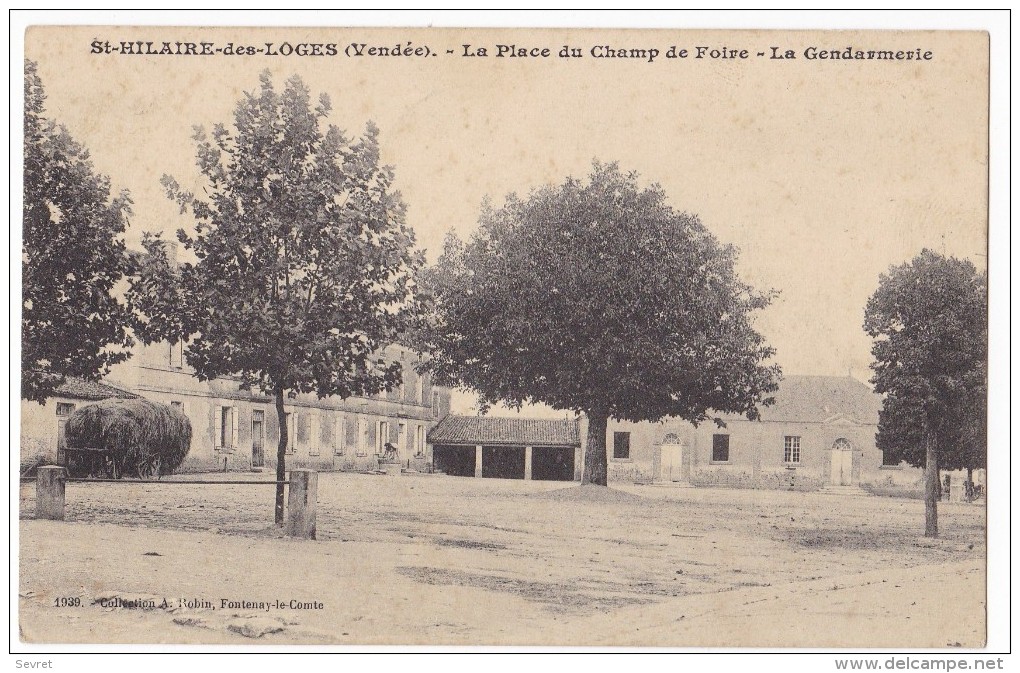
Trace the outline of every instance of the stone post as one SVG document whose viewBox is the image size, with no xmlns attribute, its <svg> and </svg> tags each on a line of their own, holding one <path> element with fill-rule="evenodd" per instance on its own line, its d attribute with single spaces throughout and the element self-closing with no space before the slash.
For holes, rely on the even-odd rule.
<svg viewBox="0 0 1020 673">
<path fill-rule="evenodd" d="M 532 469 L 533 447 L 529 446 L 525 448 L 525 454 L 524 477 L 525 480 L 532 480 Z"/>
<path fill-rule="evenodd" d="M 480 444 L 475 447 L 475 472 L 474 476 L 477 478 L 481 478 L 483 475 L 482 467 L 483 461 L 483 448 Z"/>
<path fill-rule="evenodd" d="M 287 508 L 286 532 L 287 536 L 311 539 L 316 539 L 317 471 L 304 469 L 290 470 L 289 490 Z"/>
<path fill-rule="evenodd" d="M 65 480 L 67 476 L 66 468 L 59 466 L 43 466 L 37 468 L 37 490 L 36 519 L 64 520 L 65 498 Z"/>
</svg>

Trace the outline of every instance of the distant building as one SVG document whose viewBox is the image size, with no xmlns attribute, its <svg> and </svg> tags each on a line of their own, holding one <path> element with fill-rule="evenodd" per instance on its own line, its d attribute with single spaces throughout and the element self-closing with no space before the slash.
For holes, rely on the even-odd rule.
<svg viewBox="0 0 1020 673">
<path fill-rule="evenodd" d="M 43 404 L 21 400 L 21 471 L 33 467 L 37 463 L 44 464 L 62 460 L 65 446 L 64 427 L 67 420 L 76 409 L 85 404 L 109 398 L 137 398 L 135 394 L 124 389 L 98 382 L 91 382 L 76 378 L 69 378 L 56 388 L 54 394 Z"/>
<path fill-rule="evenodd" d="M 882 398 L 863 383 L 849 377 L 813 376 L 787 376 L 781 381 L 774 406 L 760 407 L 762 419 L 755 421 L 732 415 L 723 415 L 724 428 L 708 420 L 697 427 L 681 420 L 667 419 L 658 423 L 630 423 L 610 420 L 607 439 L 610 480 L 642 481 L 698 485 L 811 490 L 827 486 L 843 487 L 883 483 L 907 484 L 917 482 L 921 471 L 898 464 L 887 464 L 875 442 Z"/>
<path fill-rule="evenodd" d="M 581 444 L 577 420 L 570 419 L 558 420 L 451 415 L 446 417 L 428 433 L 429 454 L 435 469 L 450 475 L 495 478 L 571 481 L 580 478 Z"/>
</svg>

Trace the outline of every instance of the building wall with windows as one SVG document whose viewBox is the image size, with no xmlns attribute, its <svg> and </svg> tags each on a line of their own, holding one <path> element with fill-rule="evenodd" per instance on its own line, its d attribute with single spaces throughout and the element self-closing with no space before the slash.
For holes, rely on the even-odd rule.
<svg viewBox="0 0 1020 673">
<path fill-rule="evenodd" d="M 39 464 L 53 464 L 61 461 L 64 444 L 64 428 L 67 420 L 80 406 L 108 398 L 132 398 L 137 396 L 128 391 L 98 382 L 91 382 L 71 378 L 58 386 L 54 395 L 43 404 L 21 400 L 20 463 L 22 472 L 29 470 Z"/>
<path fill-rule="evenodd" d="M 708 421 L 696 427 L 682 420 L 668 419 L 658 423 L 633 423 L 610 420 L 607 430 L 607 450 L 611 480 L 684 483 L 692 485 L 812 490 L 827 486 L 892 485 L 910 486 L 919 484 L 922 471 L 902 464 L 886 465 L 875 441 L 881 398 L 862 383 L 848 377 L 790 376 L 781 382 L 774 406 L 761 408 L 761 420 L 751 421 L 740 417 L 724 416 L 725 428 Z"/>
<path fill-rule="evenodd" d="M 450 389 L 433 385 L 428 375 L 421 376 L 413 369 L 419 356 L 406 347 L 390 346 L 383 355 L 404 365 L 404 385 L 371 397 L 331 398 L 319 399 L 315 394 L 290 396 L 285 403 L 288 432 L 286 467 L 358 471 L 375 470 L 386 443 L 392 444 L 402 465 L 422 470 L 427 466 L 425 437 L 429 429 L 450 411 Z M 267 469 L 276 467 L 280 427 L 273 399 L 262 393 L 242 390 L 236 379 L 226 377 L 204 382 L 198 380 L 183 358 L 183 345 L 157 344 L 138 348 L 130 360 L 115 367 L 106 380 L 151 400 L 179 407 L 191 421 L 193 432 L 191 452 L 179 471 Z"/>
</svg>

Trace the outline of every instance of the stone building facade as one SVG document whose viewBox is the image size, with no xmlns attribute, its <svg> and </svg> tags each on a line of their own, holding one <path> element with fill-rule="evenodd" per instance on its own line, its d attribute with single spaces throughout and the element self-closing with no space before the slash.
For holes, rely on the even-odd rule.
<svg viewBox="0 0 1020 673">
<path fill-rule="evenodd" d="M 687 484 L 695 486 L 718 486 L 799 490 L 881 484 L 907 486 L 920 482 L 921 470 L 901 464 L 887 465 L 875 443 L 881 398 L 866 385 L 849 377 L 811 376 L 787 376 L 781 382 L 774 405 L 761 408 L 761 420 L 753 421 L 731 415 L 723 417 L 723 428 L 710 421 L 696 427 L 682 420 L 668 419 L 658 423 L 630 423 L 611 420 L 606 432 L 610 480 Z"/>
<path fill-rule="evenodd" d="M 115 366 L 102 384 L 90 384 L 91 399 L 55 397 L 44 405 L 22 402 L 22 448 L 32 453 L 49 451 L 55 457 L 61 420 L 81 404 L 108 397 L 137 396 L 180 408 L 192 424 L 193 435 L 190 453 L 179 471 L 275 469 L 280 430 L 274 402 L 270 396 L 241 389 L 236 379 L 226 377 L 204 382 L 199 380 L 183 358 L 183 343 L 139 346 L 128 361 Z M 403 384 L 391 391 L 370 397 L 320 398 L 314 395 L 298 395 L 288 398 L 285 408 L 289 425 L 286 467 L 356 471 L 374 470 L 387 442 L 396 448 L 397 459 L 404 467 L 427 470 L 426 441 L 427 431 L 450 412 L 450 389 L 434 385 L 428 375 L 418 375 L 414 368 L 419 355 L 404 346 L 388 346 L 383 357 L 403 364 Z"/>
</svg>

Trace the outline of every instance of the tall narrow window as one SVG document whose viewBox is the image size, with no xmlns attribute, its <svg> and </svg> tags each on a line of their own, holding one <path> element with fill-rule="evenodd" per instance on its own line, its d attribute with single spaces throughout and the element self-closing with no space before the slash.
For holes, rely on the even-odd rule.
<svg viewBox="0 0 1020 673">
<path fill-rule="evenodd" d="M 66 448 L 66 441 L 65 428 L 68 417 L 75 411 L 75 405 L 71 403 L 62 403 L 58 402 L 56 406 L 57 426 L 57 437 L 58 463 L 63 464 L 64 451 Z"/>
<path fill-rule="evenodd" d="M 420 373 L 416 374 L 415 393 L 414 403 L 418 404 L 424 404 L 424 375 Z"/>
<path fill-rule="evenodd" d="M 434 416 L 438 417 L 440 413 L 440 397 L 438 392 L 433 392 L 432 411 Z"/>
<path fill-rule="evenodd" d="M 357 421 L 357 447 L 356 452 L 358 456 L 363 456 L 367 455 L 368 443 L 368 435 L 369 429 L 367 419 L 363 416 L 359 415 Z"/>
<path fill-rule="evenodd" d="M 407 428 L 406 423 L 398 423 L 397 444 L 397 449 L 399 454 L 403 454 L 408 448 L 406 445 L 407 441 Z"/>
<path fill-rule="evenodd" d="M 729 462 L 730 435 L 726 434 L 713 434 L 713 445 L 712 462 Z"/>
<path fill-rule="evenodd" d="M 801 438 L 800 436 L 785 436 L 784 441 L 784 462 L 792 464 L 799 464 L 801 460 L 800 442 Z"/>
<path fill-rule="evenodd" d="M 183 340 L 178 340 L 178 341 L 170 343 L 170 366 L 179 369 L 183 367 L 183 350 L 184 344 Z"/>
<path fill-rule="evenodd" d="M 335 419 L 334 432 L 334 453 L 337 455 L 342 455 L 345 453 L 346 441 L 346 416 L 341 414 L 338 418 Z"/>
<path fill-rule="evenodd" d="M 617 459 L 630 459 L 630 432 L 614 432 L 613 451 L 613 457 Z"/>
<path fill-rule="evenodd" d="M 285 451 L 286 453 L 291 454 L 295 453 L 296 441 L 296 415 L 292 412 L 285 412 L 285 420 L 288 436 Z"/>
<path fill-rule="evenodd" d="M 236 417 L 235 408 L 230 406 L 222 406 L 218 408 L 217 419 L 217 432 L 216 436 L 217 448 L 222 449 L 229 449 L 233 447 L 236 434 Z"/>
<path fill-rule="evenodd" d="M 425 455 L 425 446 L 426 440 L 425 431 L 425 427 L 421 425 L 416 426 L 415 443 L 415 456 L 420 457 Z"/>
<path fill-rule="evenodd" d="M 377 421 L 376 426 L 376 437 L 375 450 L 377 454 L 383 454 L 385 450 L 385 445 L 389 440 L 389 423 L 386 421 Z"/>
<path fill-rule="evenodd" d="M 321 417 L 317 414 L 313 413 L 308 415 L 309 421 L 308 443 L 310 456 L 318 456 L 320 452 L 320 443 Z"/>
</svg>

